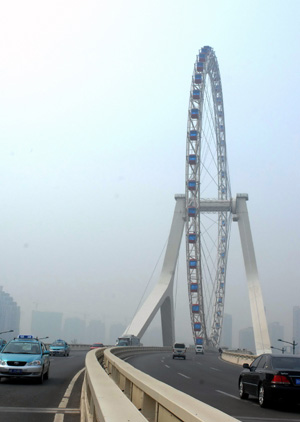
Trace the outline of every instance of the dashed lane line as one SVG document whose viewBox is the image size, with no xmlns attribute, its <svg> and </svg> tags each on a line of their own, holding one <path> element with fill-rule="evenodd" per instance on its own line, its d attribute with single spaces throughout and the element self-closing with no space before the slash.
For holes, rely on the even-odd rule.
<svg viewBox="0 0 300 422">
<path fill-rule="evenodd" d="M 186 374 L 179 373 L 177 374 L 188 379 L 190 379 L 190 377 L 185 375 Z"/>
<path fill-rule="evenodd" d="M 219 393 L 227 396 L 238 400 L 240 401 L 240 398 L 236 396 L 230 394 L 220 390 L 214 390 Z"/>
</svg>

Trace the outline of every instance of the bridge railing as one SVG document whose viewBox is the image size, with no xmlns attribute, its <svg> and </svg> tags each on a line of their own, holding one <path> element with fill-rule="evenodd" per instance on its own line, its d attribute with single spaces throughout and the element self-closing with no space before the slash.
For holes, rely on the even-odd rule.
<svg viewBox="0 0 300 422">
<path fill-rule="evenodd" d="M 183 422 L 238 422 L 236 419 L 166 384 L 155 379 L 132 366 L 122 359 L 141 353 L 171 352 L 171 348 L 145 347 L 115 347 L 106 349 L 97 349 L 89 352 L 86 357 L 86 370 L 81 399 L 81 422 L 118 422 L 122 419 L 134 422 Z"/>
<path fill-rule="evenodd" d="M 222 359 L 229 362 L 242 366 L 245 363 L 251 364 L 253 361 L 257 356 L 255 355 L 246 354 L 241 352 L 235 351 L 237 352 L 231 351 L 222 351 Z"/>
</svg>

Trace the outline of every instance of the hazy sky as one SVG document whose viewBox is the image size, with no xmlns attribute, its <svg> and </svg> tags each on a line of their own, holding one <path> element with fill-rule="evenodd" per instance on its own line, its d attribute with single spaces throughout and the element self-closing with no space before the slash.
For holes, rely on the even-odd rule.
<svg viewBox="0 0 300 422">
<path fill-rule="evenodd" d="M 299 164 L 299 81 L 300 1 L 240 0 L 215 1 L 189 0 L 105 0 L 55 0 L 47 1 L 17 0 L 12 2 L 2 1 L 0 17 L 0 112 L 1 160 L 0 191 L 1 202 L 0 283 L 21 307 L 22 329 L 29 330 L 31 310 L 62 311 L 64 316 L 106 320 L 106 324 L 130 321 L 140 300 L 167 239 L 175 206 L 174 193 L 184 193 L 186 126 L 190 85 L 196 54 L 204 44 L 213 47 L 219 62 L 223 88 L 228 156 L 232 193 L 249 193 L 248 207 L 268 322 L 278 321 L 285 325 L 287 339 L 291 339 L 292 307 L 300 304 L 299 271 Z M 230 244 L 225 312 L 232 314 L 235 330 L 251 325 L 247 288 L 237 225 L 233 224 Z M 176 306 L 177 337 L 191 340 L 183 243 L 179 267 Z M 159 276 L 159 265 L 147 291 L 152 288 Z"/>
</svg>

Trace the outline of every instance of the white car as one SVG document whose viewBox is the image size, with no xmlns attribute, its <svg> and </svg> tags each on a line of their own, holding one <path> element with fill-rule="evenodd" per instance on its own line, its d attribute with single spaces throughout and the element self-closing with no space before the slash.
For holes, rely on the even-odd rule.
<svg viewBox="0 0 300 422">
<path fill-rule="evenodd" d="M 197 354 L 201 353 L 199 354 L 204 354 L 204 349 L 203 345 L 196 345 L 195 348 L 195 353 Z"/>
<path fill-rule="evenodd" d="M 186 357 L 186 349 L 187 349 L 184 343 L 175 343 L 173 346 L 173 360 L 175 357 L 179 358 L 183 358 L 185 361 Z"/>
</svg>

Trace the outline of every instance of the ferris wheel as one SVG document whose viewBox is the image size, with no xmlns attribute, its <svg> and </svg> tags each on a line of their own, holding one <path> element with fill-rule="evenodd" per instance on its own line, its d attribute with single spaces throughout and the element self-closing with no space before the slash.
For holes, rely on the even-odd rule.
<svg viewBox="0 0 300 422">
<path fill-rule="evenodd" d="M 190 314 L 194 343 L 215 346 L 219 346 L 223 322 L 226 272 L 231 221 L 230 206 L 226 208 L 219 204 L 230 203 L 231 194 L 226 149 L 224 108 L 221 81 L 218 63 L 214 50 L 210 46 L 205 46 L 199 51 L 194 66 L 190 93 L 187 130 L 186 155 L 186 253 L 188 290 Z"/>
</svg>

